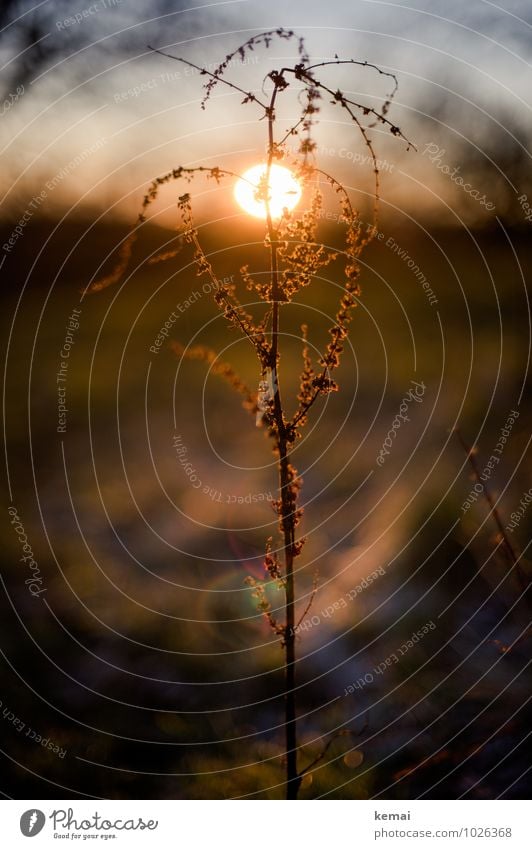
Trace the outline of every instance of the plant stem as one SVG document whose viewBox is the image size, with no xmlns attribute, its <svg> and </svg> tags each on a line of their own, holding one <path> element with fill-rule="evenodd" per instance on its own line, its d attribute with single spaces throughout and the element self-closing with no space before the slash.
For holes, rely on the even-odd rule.
<svg viewBox="0 0 532 849">
<path fill-rule="evenodd" d="M 290 472 L 290 458 L 288 453 L 277 366 L 277 352 L 279 325 L 279 304 L 274 300 L 273 305 L 272 334 L 272 355 L 276 359 L 272 363 L 272 378 L 274 389 L 274 415 L 277 427 L 279 459 L 279 484 L 281 503 L 281 522 L 283 535 L 285 567 L 285 626 L 283 646 L 285 653 L 285 678 L 286 692 L 285 696 L 286 772 L 286 799 L 297 799 L 301 779 L 297 770 L 297 727 L 295 693 L 295 595 L 293 562 L 294 558 L 295 528 L 294 506 L 290 496 L 291 477 Z M 272 242 L 272 266 L 276 266 L 276 245 Z"/>
<path fill-rule="evenodd" d="M 294 568 L 295 520 L 293 500 L 291 496 L 291 467 L 280 390 L 278 371 L 279 302 L 280 298 L 277 234 L 271 215 L 267 190 L 265 201 L 267 225 L 270 244 L 271 266 L 272 336 L 271 349 L 271 363 L 274 398 L 274 414 L 277 430 L 277 447 L 279 454 L 279 483 L 281 506 L 281 520 L 284 548 L 285 572 L 284 577 L 285 599 L 285 622 L 283 646 L 285 654 L 285 747 L 286 769 L 286 799 L 297 799 L 301 778 L 297 770 L 297 728 L 295 682 L 295 601 Z M 274 87 L 267 112 L 268 122 L 268 152 L 265 183 L 269 187 L 271 169 L 273 160 L 274 138 L 275 104 L 278 88 Z"/>
<path fill-rule="evenodd" d="M 282 493 L 282 518 L 285 554 L 285 577 L 286 619 L 284 640 L 285 658 L 285 678 L 286 688 L 285 703 L 286 725 L 286 799 L 297 799 L 300 782 L 297 769 L 297 727 L 295 693 L 295 611 L 293 562 L 294 522 L 291 503 L 287 497 L 290 482 L 289 471 L 290 461 L 286 449 L 286 443 L 283 438 L 280 442 L 279 476 Z"/>
</svg>

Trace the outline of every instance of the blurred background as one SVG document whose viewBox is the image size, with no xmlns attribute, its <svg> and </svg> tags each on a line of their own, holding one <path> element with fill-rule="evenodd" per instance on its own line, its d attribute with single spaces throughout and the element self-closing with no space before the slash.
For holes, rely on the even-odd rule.
<svg viewBox="0 0 532 849">
<path fill-rule="evenodd" d="M 530 535 L 530 303 L 532 200 L 530 84 L 532 14 L 528 3 L 388 2 L 373 0 L 286 3 L 239 0 L 209 4 L 129 0 L 5 2 L 0 10 L 2 205 L 0 269 L 4 307 L 4 508 L 2 559 L 2 795 L 15 798 L 282 798 L 283 654 L 243 581 L 262 577 L 265 541 L 276 534 L 276 471 L 268 440 L 228 387 L 201 362 L 182 361 L 168 347 L 169 340 L 216 349 L 255 391 L 260 375 L 252 351 L 225 323 L 185 249 L 164 263 L 149 260 L 177 246 L 179 183 L 164 185 L 139 233 L 128 270 L 120 282 L 94 295 L 86 287 L 113 269 L 151 180 L 179 166 L 215 165 L 241 172 L 264 157 L 266 128 L 255 105 L 241 106 L 242 96 L 218 85 L 204 111 L 201 75 L 149 49 L 161 49 L 211 69 L 255 33 L 283 25 L 304 37 L 312 59 L 356 58 L 398 75 L 399 89 L 389 113 L 416 149 L 377 126 L 371 131 L 382 179 L 379 236 L 362 256 L 361 294 L 338 377 L 341 390 L 317 404 L 292 459 L 304 479 L 302 532 L 308 540 L 298 564 L 298 705 L 302 768 L 314 761 L 330 737 L 343 730 L 304 782 L 301 798 L 527 798 L 529 791 Z M 238 283 L 242 264 L 267 273 L 263 226 L 236 207 L 231 181 L 196 181 L 192 188 L 200 238 L 219 278 Z M 313 355 L 324 347 L 341 292 L 340 269 L 332 265 L 282 313 L 282 387 L 289 409 L 294 409 L 301 363 L 300 325 L 306 322 Z M 319 166 L 345 183 L 364 220 L 370 220 L 373 169 L 357 132 L 336 107 L 324 101 L 316 134 Z M 259 93 L 269 70 L 298 61 L 293 42 L 275 41 L 230 66 L 229 80 Z M 329 68 L 326 82 L 366 104 L 383 105 L 390 81 L 367 68 Z M 342 248 L 343 229 L 328 199 L 319 236 L 325 244 Z M 278 108 L 279 127 L 291 126 L 299 106 L 289 94 Z M 318 590 L 311 610 L 304 614 L 317 570 Z M 456 429 L 478 465 L 476 478 Z M 275 610 L 282 597 L 268 589 Z"/>
</svg>

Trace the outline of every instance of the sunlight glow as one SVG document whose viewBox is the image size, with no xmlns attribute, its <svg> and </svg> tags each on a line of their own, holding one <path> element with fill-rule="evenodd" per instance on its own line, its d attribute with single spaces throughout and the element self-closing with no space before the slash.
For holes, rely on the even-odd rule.
<svg viewBox="0 0 532 849">
<path fill-rule="evenodd" d="M 268 196 L 271 216 L 275 219 L 280 217 L 284 209 L 292 210 L 301 199 L 301 186 L 289 170 L 273 163 L 270 172 L 269 191 Z M 247 170 L 237 182 L 234 191 L 235 198 L 244 211 L 253 216 L 266 219 L 266 202 L 257 198 L 261 180 L 266 175 L 266 164 L 259 164 Z"/>
</svg>

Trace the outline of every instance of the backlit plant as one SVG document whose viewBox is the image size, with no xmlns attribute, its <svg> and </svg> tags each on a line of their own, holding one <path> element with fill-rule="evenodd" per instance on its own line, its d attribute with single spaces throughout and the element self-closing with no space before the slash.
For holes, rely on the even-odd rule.
<svg viewBox="0 0 532 849">
<path fill-rule="evenodd" d="M 311 410 L 318 400 L 339 389 L 335 377 L 360 293 L 360 254 L 376 233 L 379 193 L 379 175 L 371 131 L 376 126 L 409 143 L 387 114 L 398 84 L 395 76 L 367 62 L 337 58 L 312 64 L 302 39 L 282 27 L 252 37 L 225 58 L 213 72 L 180 57 L 162 54 L 194 69 L 207 79 L 201 105 L 204 109 L 217 85 L 224 85 L 242 95 L 242 103 L 249 106 L 264 123 L 266 136 L 263 175 L 253 190 L 254 201 L 263 205 L 265 225 L 264 248 L 269 256 L 270 272 L 266 278 L 247 264 L 240 269 L 240 286 L 220 282 L 202 246 L 194 220 L 191 191 L 180 193 L 177 206 L 181 217 L 183 245 L 191 247 L 198 274 L 211 279 L 215 302 L 230 326 L 246 338 L 258 362 L 258 391 L 248 389 L 229 363 L 221 362 L 215 352 L 201 345 L 187 348 L 176 342 L 171 344 L 177 355 L 204 361 L 242 395 L 244 405 L 268 435 L 277 459 L 279 491 L 274 506 L 279 518 L 279 543 L 269 538 L 264 559 L 265 580 L 246 579 L 259 609 L 280 641 L 284 655 L 285 677 L 285 740 L 286 798 L 297 799 L 302 778 L 323 756 L 331 741 L 312 763 L 302 767 L 298 743 L 296 705 L 296 635 L 312 604 L 318 583 L 317 575 L 305 609 L 297 610 L 294 561 L 302 555 L 306 539 L 299 532 L 302 516 L 300 497 L 302 483 L 290 455 L 307 422 Z M 280 315 L 328 265 L 343 277 L 342 294 L 329 333 L 329 341 L 317 360 L 311 356 L 306 325 L 301 327 L 302 363 L 298 395 L 290 406 L 282 394 L 280 376 L 282 359 L 279 344 Z M 372 220 L 364 223 L 341 182 L 319 167 L 313 131 L 324 103 L 334 105 L 347 117 L 367 148 L 374 173 Z M 111 274 L 91 285 L 96 292 L 118 280 L 127 267 L 138 228 L 146 221 L 148 207 L 157 199 L 161 187 L 176 181 L 190 184 L 200 176 L 216 182 L 242 180 L 241 175 L 222 167 L 178 167 L 154 180 L 145 196 L 135 229 L 123 245 L 120 260 Z M 259 47 L 268 48 L 274 39 L 297 43 L 297 62 L 269 72 L 260 91 L 245 89 L 226 78 L 232 62 Z M 389 78 L 393 89 L 378 108 L 357 101 L 324 82 L 321 75 L 337 66 L 350 66 Z M 270 173 L 281 162 L 290 169 L 309 201 L 302 212 L 285 208 L 280 215 L 273 215 Z M 342 246 L 335 250 L 321 243 L 317 234 L 323 217 L 324 187 L 333 193 L 339 208 L 337 218 L 343 229 Z M 294 90 L 298 91 L 298 116 L 290 125 L 276 116 L 280 98 Z M 284 614 L 281 622 L 266 596 L 269 582 L 284 592 Z M 247 306 L 238 290 L 252 294 L 254 306 Z M 155 259 L 171 259 L 178 251 L 170 251 Z"/>
</svg>

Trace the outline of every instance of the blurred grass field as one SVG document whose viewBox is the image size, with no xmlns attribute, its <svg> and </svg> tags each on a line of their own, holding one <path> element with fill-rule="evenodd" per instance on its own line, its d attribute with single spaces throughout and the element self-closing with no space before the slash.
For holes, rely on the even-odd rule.
<svg viewBox="0 0 532 849">
<path fill-rule="evenodd" d="M 5 320 L 8 339 L 6 431 L 11 492 L 46 579 L 45 603 L 30 597 L 22 580 L 16 536 L 8 530 L 3 549 L 5 653 L 14 664 L 5 681 L 14 712 L 68 749 L 67 758 L 50 763 L 43 750 L 6 726 L 5 768 L 23 798 L 57 796 L 59 787 L 107 798 L 280 798 L 282 794 L 282 653 L 243 585 L 247 574 L 259 577 L 266 538 L 275 533 L 276 519 L 268 502 L 246 497 L 276 492 L 275 462 L 264 435 L 225 384 L 199 363 L 180 362 L 167 345 L 149 351 L 167 317 L 202 286 L 185 251 L 169 262 L 150 266 L 141 261 L 175 238 L 174 232 L 145 227 L 134 250 L 133 272 L 123 283 L 80 301 L 80 293 L 127 230 L 122 224 L 33 222 L 6 264 Z M 349 727 L 354 736 L 339 738 L 301 793 L 302 798 L 416 797 L 492 798 L 516 779 L 509 796 L 524 797 L 524 731 L 529 724 L 524 673 L 530 654 L 527 640 L 503 653 L 529 621 L 529 611 L 498 542 L 483 499 L 464 515 L 460 508 L 474 484 L 464 453 L 451 431 L 456 427 L 487 461 L 512 408 L 521 412 L 490 484 L 506 520 L 530 485 L 529 322 L 526 280 L 530 279 L 532 249 L 527 232 L 424 230 L 411 224 L 385 233 L 362 257 L 362 294 L 338 378 L 342 390 L 317 407 L 293 459 L 303 478 L 304 532 L 309 536 L 297 579 L 303 610 L 317 566 L 320 586 L 313 609 L 321 622 L 300 637 L 298 666 L 300 730 L 309 764 L 327 735 Z M 308 323 L 311 344 L 323 347 L 338 298 L 340 277 L 335 273 L 302 292 L 297 304 L 282 309 L 282 388 L 285 399 L 297 395 L 300 364 L 299 326 Z M 253 390 L 260 379 L 252 351 L 225 326 L 211 297 L 204 295 L 181 311 L 169 337 L 221 351 Z M 209 228 L 205 241 L 219 278 L 235 276 L 243 262 L 264 263 L 259 230 L 238 220 L 238 242 L 252 244 L 247 252 L 226 248 L 226 230 Z M 57 433 L 57 371 L 71 309 L 82 308 L 68 367 L 66 434 Z M 372 670 L 429 619 L 438 623 L 436 630 L 368 686 L 344 697 L 344 689 Z M 376 467 L 376 457 L 412 379 L 424 383 L 426 392 L 399 433 L 384 467 Z M 386 574 L 329 617 L 322 612 L 381 566 Z M 173 438 L 179 433 L 201 486 L 194 489 L 176 458 Z M 532 510 L 514 534 L 527 572 Z M 421 268 L 438 300 L 432 306 L 404 256 Z M 324 225 L 323 242 L 336 244 L 335 225 Z M 392 237 L 403 258 L 386 245 Z"/>
</svg>

